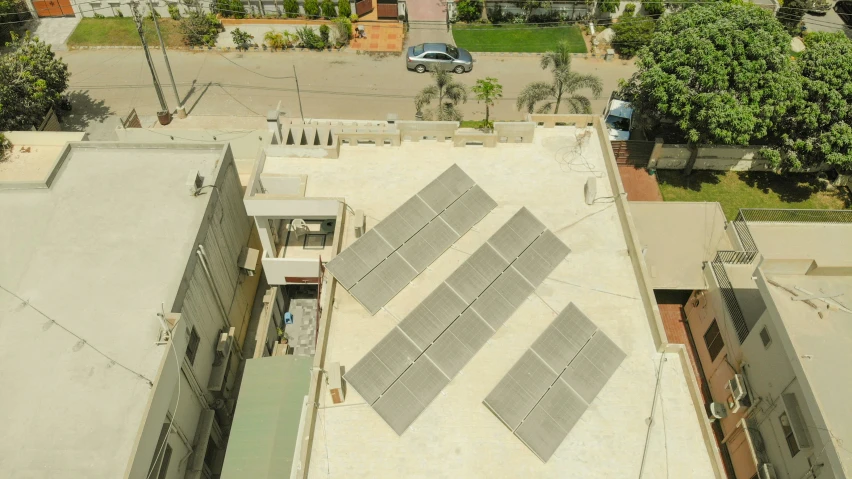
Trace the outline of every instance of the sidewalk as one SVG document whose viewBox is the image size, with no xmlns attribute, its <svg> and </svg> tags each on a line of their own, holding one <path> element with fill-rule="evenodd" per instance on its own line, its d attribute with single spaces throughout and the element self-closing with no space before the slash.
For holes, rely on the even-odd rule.
<svg viewBox="0 0 852 479">
<path fill-rule="evenodd" d="M 34 20 L 27 25 L 28 29 L 33 35 L 51 46 L 54 51 L 64 51 L 69 50 L 65 44 L 67 40 L 76 28 L 81 19 L 79 18 L 58 17 L 56 18 L 42 18 Z"/>
</svg>

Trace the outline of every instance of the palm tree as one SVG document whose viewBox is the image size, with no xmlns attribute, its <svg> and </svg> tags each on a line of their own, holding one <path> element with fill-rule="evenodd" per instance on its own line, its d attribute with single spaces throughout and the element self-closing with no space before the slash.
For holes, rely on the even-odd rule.
<svg viewBox="0 0 852 479">
<path fill-rule="evenodd" d="M 440 121 L 458 121 L 462 120 L 462 114 L 457 108 L 458 103 L 466 103 L 468 95 L 468 90 L 466 86 L 456 82 L 448 71 L 432 69 L 431 74 L 436 84 L 426 87 L 415 96 L 415 106 L 418 113 L 428 120 L 434 118 Z M 432 111 L 423 111 L 423 107 L 430 104 L 437 98 L 437 107 Z"/>
<path fill-rule="evenodd" d="M 582 74 L 571 71 L 571 53 L 569 44 L 564 41 L 559 43 L 555 50 L 546 52 L 542 57 L 540 65 L 542 69 L 550 68 L 553 76 L 553 82 L 534 82 L 527 85 L 518 96 L 516 104 L 518 111 L 526 110 L 530 113 L 551 113 L 558 114 L 560 104 L 564 101 L 567 105 L 571 113 L 591 113 L 591 102 L 589 98 L 575 92 L 587 88 L 591 90 L 595 98 L 599 97 L 603 89 L 602 81 L 598 76 Z M 536 111 L 535 106 L 542 102 Z"/>
</svg>

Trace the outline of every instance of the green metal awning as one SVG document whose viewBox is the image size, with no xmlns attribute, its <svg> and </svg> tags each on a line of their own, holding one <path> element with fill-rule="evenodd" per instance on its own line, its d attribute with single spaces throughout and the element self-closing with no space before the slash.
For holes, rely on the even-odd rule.
<svg viewBox="0 0 852 479">
<path fill-rule="evenodd" d="M 240 389 L 234 420 L 231 430 L 221 476 L 222 479 L 256 479 L 289 477 L 294 458 L 304 397 L 308 394 L 313 358 L 287 355 L 252 359 L 247 360 Z"/>
</svg>

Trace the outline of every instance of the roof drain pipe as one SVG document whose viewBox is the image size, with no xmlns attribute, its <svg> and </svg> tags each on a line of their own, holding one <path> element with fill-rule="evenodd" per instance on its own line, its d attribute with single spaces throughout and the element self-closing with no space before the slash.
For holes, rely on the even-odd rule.
<svg viewBox="0 0 852 479">
<path fill-rule="evenodd" d="M 215 285 L 211 272 L 210 272 L 208 260 L 205 249 L 202 244 L 199 244 L 196 253 L 199 258 L 211 288 L 223 315 L 224 323 L 226 328 L 230 328 L 231 326 L 226 309 L 225 309 Z M 245 357 L 240 346 L 235 339 L 232 343 L 232 349 L 237 352 L 240 359 L 244 361 Z"/>
<path fill-rule="evenodd" d="M 207 256 L 205 251 L 203 245 L 199 244 L 196 253 L 200 260 L 209 283 L 222 313 L 226 329 L 231 327 L 227 312 L 225 309 L 215 285 L 207 260 Z"/>
</svg>

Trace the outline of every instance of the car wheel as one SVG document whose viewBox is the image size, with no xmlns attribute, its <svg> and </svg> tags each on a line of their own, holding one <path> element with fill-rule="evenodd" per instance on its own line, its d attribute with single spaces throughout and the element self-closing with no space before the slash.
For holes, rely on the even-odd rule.
<svg viewBox="0 0 852 479">
<path fill-rule="evenodd" d="M 417 65 L 415 69 L 416 72 L 419 73 L 423 73 L 426 71 L 426 67 L 423 65 Z"/>
<path fill-rule="evenodd" d="M 465 72 L 464 67 L 460 65 L 456 67 L 455 66 L 454 72 L 458 74 L 461 74 Z"/>
</svg>

